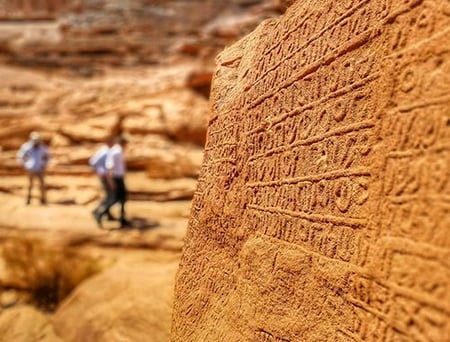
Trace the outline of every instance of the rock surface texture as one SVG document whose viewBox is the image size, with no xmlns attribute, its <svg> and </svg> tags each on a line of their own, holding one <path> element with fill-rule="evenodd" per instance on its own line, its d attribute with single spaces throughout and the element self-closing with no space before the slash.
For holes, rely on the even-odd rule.
<svg viewBox="0 0 450 342">
<path fill-rule="evenodd" d="M 265 21 L 250 35 L 227 49 L 218 57 L 212 95 L 213 112 L 210 118 L 205 155 L 177 279 L 174 321 L 172 337 L 175 341 L 450 341 L 450 336 L 450 196 L 450 6 L 448 1 L 438 0 L 326 1 L 304 0 L 295 2 L 280 19 Z"/>
<path fill-rule="evenodd" d="M 91 73 L 95 67 L 104 64 L 123 66 L 160 63 L 168 64 L 182 55 L 210 59 L 226 45 L 252 30 L 264 18 L 273 16 L 283 10 L 285 6 L 284 1 L 269 0 L 233 1 L 207 0 L 21 0 L 0 2 L 0 42 L 5 42 L 0 52 L 0 56 L 16 63 L 47 66 L 86 67 L 81 73 Z"/>
<path fill-rule="evenodd" d="M 265 18 L 277 16 L 285 9 L 285 1 L 259 0 L 0 0 L 0 211 L 3 215 L 0 219 L 0 341 L 15 341 L 168 341 L 170 333 L 174 281 L 188 220 L 190 206 L 202 160 L 209 111 L 209 92 L 216 54 L 228 45 L 250 32 Z M 130 141 L 126 150 L 127 174 L 126 181 L 129 192 L 127 215 L 132 227 L 119 230 L 119 221 L 105 221 L 102 229 L 98 228 L 91 213 L 103 195 L 99 181 L 87 161 L 108 137 L 125 131 Z M 39 190 L 34 186 L 31 205 L 25 206 L 27 179 L 16 159 L 17 151 L 34 129 L 40 132 L 51 154 L 47 175 L 47 206 L 39 206 Z M 116 206 L 112 212 L 117 218 L 119 214 Z"/>
<path fill-rule="evenodd" d="M 115 267 L 81 285 L 69 299 L 60 306 L 53 319 L 55 327 L 60 336 L 63 336 L 65 341 L 144 341 L 165 342 L 170 340 L 171 309 L 172 305 L 174 275 L 178 266 L 178 262 L 173 262 L 167 267 L 147 262 L 139 265 L 130 265 Z M 92 303 L 102 303 L 102 305 L 92 305 Z M 103 288 L 102 292 L 97 290 Z M 148 295 L 150 291 L 152 295 Z"/>
</svg>

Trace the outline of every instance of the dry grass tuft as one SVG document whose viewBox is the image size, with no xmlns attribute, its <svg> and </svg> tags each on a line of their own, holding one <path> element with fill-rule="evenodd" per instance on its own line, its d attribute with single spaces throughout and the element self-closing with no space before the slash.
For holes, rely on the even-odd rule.
<svg viewBox="0 0 450 342">
<path fill-rule="evenodd" d="M 53 311 L 56 307 L 78 284 L 102 270 L 100 261 L 82 254 L 73 249 L 51 246 L 42 240 L 22 237 L 14 237 L 4 242 L 0 250 L 0 256 L 3 260 L 5 271 L 0 283 L 3 290 L 14 289 L 30 294 L 31 303 L 44 311 Z"/>
</svg>

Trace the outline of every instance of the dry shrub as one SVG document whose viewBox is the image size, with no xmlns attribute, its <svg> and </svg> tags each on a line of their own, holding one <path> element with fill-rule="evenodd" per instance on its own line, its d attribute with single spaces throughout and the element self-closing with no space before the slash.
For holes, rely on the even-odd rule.
<svg viewBox="0 0 450 342">
<path fill-rule="evenodd" d="M 97 273 L 102 269 L 101 263 L 96 259 L 82 254 L 71 248 L 53 247 L 41 240 L 21 237 L 9 239 L 3 245 L 0 251 L 6 271 L 5 278 L 0 280 L 3 284 L 3 288 L 16 289 L 28 292 L 34 305 L 45 311 L 53 311 L 59 302 L 65 298 L 79 283 Z"/>
</svg>

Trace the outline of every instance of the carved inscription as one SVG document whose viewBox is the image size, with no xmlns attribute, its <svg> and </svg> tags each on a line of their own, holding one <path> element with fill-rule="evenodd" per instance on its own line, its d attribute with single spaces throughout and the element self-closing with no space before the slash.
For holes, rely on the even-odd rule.
<svg viewBox="0 0 450 342">
<path fill-rule="evenodd" d="M 173 337 L 177 341 L 446 341 L 450 338 L 450 47 L 450 5 L 446 0 L 362 0 L 330 1 L 296 1 L 281 18 L 264 22 L 253 34 L 225 50 L 218 58 L 218 68 L 212 94 L 213 109 L 204 160 L 177 282 Z"/>
</svg>

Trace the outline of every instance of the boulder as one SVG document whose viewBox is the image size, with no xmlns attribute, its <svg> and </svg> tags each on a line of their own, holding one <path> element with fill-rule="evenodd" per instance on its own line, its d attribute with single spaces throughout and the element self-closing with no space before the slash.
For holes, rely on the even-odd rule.
<svg viewBox="0 0 450 342">
<path fill-rule="evenodd" d="M 21 306 L 17 306 L 0 312 L 0 336 L 3 341 L 14 342 L 45 342 L 60 342 L 65 341 L 55 334 L 51 321 L 49 316 L 30 306 L 23 305 Z"/>
<path fill-rule="evenodd" d="M 67 342 L 74 341 L 141 341 L 151 340 L 157 342 L 164 342 L 169 340 L 171 324 L 171 312 L 173 296 L 173 286 L 177 262 L 165 264 L 154 264 L 118 265 L 93 278 L 88 280 L 77 288 L 61 305 L 53 317 L 53 321 L 56 331 L 63 336 Z"/>
</svg>

